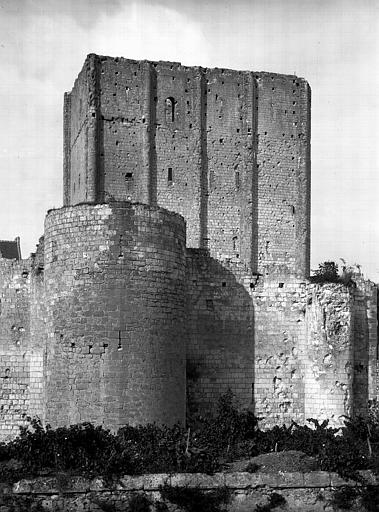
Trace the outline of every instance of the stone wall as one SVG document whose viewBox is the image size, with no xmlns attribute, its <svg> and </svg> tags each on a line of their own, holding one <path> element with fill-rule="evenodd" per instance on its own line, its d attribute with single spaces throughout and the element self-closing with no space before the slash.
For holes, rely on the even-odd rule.
<svg viewBox="0 0 379 512">
<path fill-rule="evenodd" d="M 324 285 L 313 285 L 308 294 L 308 307 L 306 313 L 307 343 L 304 349 L 305 364 L 304 365 L 306 385 L 305 400 L 305 416 L 319 419 L 329 418 L 332 424 L 340 424 L 342 415 L 350 416 L 353 412 L 353 375 L 352 371 L 354 358 L 353 320 L 354 314 L 353 291 L 343 285 L 324 284 Z"/>
<path fill-rule="evenodd" d="M 170 424 L 185 420 L 185 360 L 184 313 L 185 233 L 183 218 L 161 209 L 127 203 L 107 205 L 69 207 L 50 212 L 46 218 L 45 233 L 45 276 L 48 336 L 46 370 L 46 420 L 55 426 L 88 421 L 116 429 L 126 424 L 153 422 Z"/>
<path fill-rule="evenodd" d="M 89 136 L 91 136 L 90 127 L 92 122 L 91 101 L 93 95 L 90 96 L 89 87 L 91 83 L 91 77 L 90 60 L 88 60 L 75 82 L 72 92 L 64 96 L 64 171 L 63 176 L 64 194 L 63 205 L 74 204 L 86 201 L 91 200 L 89 192 L 91 185 L 90 181 L 91 179 L 89 168 L 90 163 L 89 150 Z"/>
<path fill-rule="evenodd" d="M 31 255 L 31 262 L 30 283 L 29 285 L 30 293 L 30 374 L 29 389 L 30 399 L 28 407 L 28 415 L 32 417 L 39 417 L 43 422 L 45 418 L 46 402 L 45 404 L 46 362 L 47 347 L 48 337 L 46 327 L 46 299 L 44 275 L 44 239 L 40 238 L 36 253 Z"/>
<path fill-rule="evenodd" d="M 305 336 L 305 312 L 307 304 L 307 286 L 305 282 L 292 281 L 263 281 L 254 289 L 255 313 L 255 410 L 257 415 L 265 418 L 264 424 L 268 426 L 276 424 L 290 423 L 292 419 L 300 422 L 304 421 L 304 405 L 306 380 L 304 378 L 304 354 L 301 347 L 306 343 Z"/>
<path fill-rule="evenodd" d="M 188 247 L 209 249 L 212 257 L 219 259 L 226 257 L 238 259 L 251 270 L 266 274 L 276 273 L 285 276 L 307 276 L 309 272 L 310 206 L 310 90 L 306 81 L 293 76 L 183 66 L 178 63 L 138 61 L 89 55 L 71 93 L 66 95 L 65 114 L 65 177 L 68 204 L 77 204 L 84 201 L 126 200 L 159 205 L 184 216 L 186 220 Z M 86 138 L 82 147 L 79 125 L 83 127 Z"/>
<path fill-rule="evenodd" d="M 220 395 L 231 389 L 242 407 L 251 407 L 254 400 L 254 360 L 255 356 L 254 335 L 254 308 L 249 287 L 245 288 L 243 284 L 236 276 L 239 271 L 238 264 L 223 265 L 205 251 L 192 249 L 187 252 L 187 318 L 188 334 L 187 357 L 187 397 L 189 414 L 196 412 L 205 413 L 214 409 Z"/>
<path fill-rule="evenodd" d="M 258 219 L 257 223 L 258 237 L 258 269 L 265 275 L 271 276 L 275 273 L 285 276 L 309 277 L 310 245 L 310 88 L 306 80 L 293 76 L 286 76 L 270 73 L 261 73 L 257 75 L 258 143 L 257 163 L 258 169 Z"/>
<path fill-rule="evenodd" d="M 38 415 L 43 416 L 43 404 L 44 398 L 43 387 L 44 383 L 43 364 L 43 336 L 32 335 L 32 330 L 40 317 L 36 312 L 39 304 L 43 303 L 43 293 L 35 277 L 35 263 L 33 258 L 17 261 L 0 258 L 0 387 L 0 439 L 4 440 L 15 437 L 19 431 L 19 426 L 24 425 L 26 415 Z"/>
<path fill-rule="evenodd" d="M 376 376 L 377 348 L 376 287 L 360 277 L 355 278 L 356 286 L 332 284 L 317 285 L 301 280 L 274 281 L 249 273 L 239 260 L 217 261 L 204 249 L 184 249 L 184 225 L 179 216 L 155 208 L 127 203 L 114 203 L 110 205 L 68 207 L 50 212 L 46 222 L 46 239 L 34 257 L 20 262 L 0 259 L 1 270 L 1 439 L 13 438 L 25 421 L 25 415 L 36 416 L 56 426 L 89 420 L 116 429 L 126 423 L 184 421 L 187 402 L 187 414 L 214 412 L 219 396 L 231 388 L 241 407 L 253 408 L 264 427 L 295 421 L 302 423 L 308 418 L 329 419 L 332 425 L 341 425 L 344 415 L 366 414 L 368 400 L 378 397 Z"/>
<path fill-rule="evenodd" d="M 378 329 L 377 300 L 378 290 L 376 285 L 370 281 L 364 280 L 361 275 L 352 276 L 357 286 L 354 290 L 353 301 L 354 314 L 353 317 L 353 339 L 354 353 L 353 376 L 353 393 L 354 413 L 366 415 L 367 411 L 367 401 L 379 397 L 378 381 L 376 374 L 377 363 L 379 359 L 378 346 Z"/>
<path fill-rule="evenodd" d="M 322 420 L 328 418 L 333 426 L 341 426 L 344 416 L 366 413 L 368 400 L 377 395 L 369 393 L 368 362 L 368 344 L 376 348 L 376 321 L 372 287 L 367 284 L 368 290 L 337 284 L 318 285 L 299 280 L 276 281 L 258 278 L 244 269 L 241 265 L 231 261 L 222 264 L 203 251 L 191 250 L 187 258 L 188 316 L 187 380 L 189 412 L 214 410 L 218 399 L 229 388 L 234 392 L 241 406 L 253 408 L 257 416 L 263 418 L 261 425 L 266 427 L 295 421 L 303 423 L 309 418 Z M 370 314 L 370 338 L 368 337 L 367 318 Z"/>
<path fill-rule="evenodd" d="M 29 278 L 30 268 L 23 263 L 10 260 L 0 259 L 0 285 L 1 289 L 0 304 L 1 311 L 0 316 L 1 320 L 0 325 L 0 362 L 1 396 L 0 400 L 1 436 L 3 438 L 18 432 L 18 426 L 23 423 L 23 414 L 27 413 L 29 402 L 30 363 L 29 354 L 30 324 L 30 317 Z"/>
<path fill-rule="evenodd" d="M 345 481 L 334 473 L 318 471 L 307 473 L 252 474 L 248 473 L 217 473 L 213 475 L 197 474 L 155 474 L 132 477 L 126 476 L 112 482 L 97 478 L 87 480 L 81 477 L 70 477 L 64 474 L 54 477 L 23 480 L 12 485 L 1 484 L 0 504 L 5 512 L 17 510 L 17 505 L 22 510 L 33 510 L 33 506 L 40 506 L 39 510 L 50 512 L 98 512 L 103 510 L 124 511 L 138 497 L 146 497 L 149 503 L 143 509 L 152 512 L 164 510 L 181 512 L 185 510 L 163 499 L 161 492 L 161 486 L 171 486 L 178 491 L 182 490 L 188 494 L 189 489 L 199 492 L 211 494 L 221 489 L 229 491 L 229 500 L 226 510 L 230 512 L 250 512 L 261 507 L 270 510 L 293 512 L 315 512 L 329 510 L 335 512 L 340 512 L 347 509 L 332 505 L 334 492 L 343 490 L 347 486 L 357 486 L 356 482 Z M 368 472 L 361 472 L 363 477 L 372 485 L 378 485 L 378 481 Z M 278 501 L 278 494 L 282 501 L 281 505 L 269 508 L 270 498 L 275 497 Z M 357 498 L 354 510 L 361 511 L 365 510 Z M 143 510 L 138 508 L 135 504 L 135 510 Z"/>
<path fill-rule="evenodd" d="M 327 417 L 339 425 L 344 414 L 366 413 L 367 401 L 378 396 L 377 286 L 355 275 L 355 286 L 313 285 L 309 282 L 310 200 L 310 87 L 304 79 L 288 75 L 183 66 L 179 63 L 138 61 L 90 54 L 64 103 L 64 208 L 47 213 L 44 237 L 35 256 L 18 263 L 0 258 L 0 376 L 3 390 L 0 399 L 1 437 L 14 436 L 26 413 L 58 425 L 90 421 L 116 429 L 126 423 L 184 421 L 186 397 L 189 414 L 213 410 L 220 395 L 231 388 L 242 407 L 251 407 L 269 425 Z"/>
</svg>

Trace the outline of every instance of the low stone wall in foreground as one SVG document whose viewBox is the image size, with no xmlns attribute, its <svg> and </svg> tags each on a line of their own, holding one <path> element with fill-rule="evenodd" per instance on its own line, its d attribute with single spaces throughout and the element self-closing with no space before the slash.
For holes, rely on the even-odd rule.
<svg viewBox="0 0 379 512">
<path fill-rule="evenodd" d="M 347 510 L 338 507 L 333 501 L 336 491 L 342 490 L 347 486 L 357 486 L 356 482 L 344 480 L 334 473 L 318 471 L 306 473 L 286 473 L 280 472 L 276 474 L 248 473 L 217 473 L 213 475 L 197 474 L 157 474 L 137 476 L 125 476 L 110 483 L 101 478 L 87 479 L 81 477 L 70 477 L 65 474 L 58 474 L 54 477 L 41 477 L 29 480 L 22 480 L 14 484 L 0 484 L 0 512 L 42 511 L 57 512 L 138 512 L 179 512 L 188 510 L 166 500 L 161 492 L 162 486 L 171 486 L 186 493 L 190 488 L 196 493 L 204 493 L 211 497 L 221 490 L 229 490 L 230 498 L 226 508 L 219 508 L 231 512 L 256 512 L 263 510 L 310 512 Z M 366 482 L 372 485 L 378 485 L 379 481 L 369 472 L 361 472 Z M 364 510 L 359 504 L 353 510 Z"/>
</svg>

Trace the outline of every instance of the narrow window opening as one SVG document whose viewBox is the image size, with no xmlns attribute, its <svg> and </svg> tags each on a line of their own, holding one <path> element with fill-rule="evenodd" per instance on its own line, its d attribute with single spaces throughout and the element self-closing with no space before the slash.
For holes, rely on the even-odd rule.
<svg viewBox="0 0 379 512">
<path fill-rule="evenodd" d="M 206 306 L 207 310 L 214 310 L 214 306 L 213 301 L 212 299 L 206 299 Z"/>
<path fill-rule="evenodd" d="M 167 177 L 167 181 L 169 185 L 172 185 L 173 181 L 173 171 L 171 167 L 168 168 Z"/>
<path fill-rule="evenodd" d="M 235 187 L 238 191 L 240 188 L 240 175 L 239 171 L 235 171 Z"/>
<path fill-rule="evenodd" d="M 222 287 L 226 287 L 227 283 L 226 285 L 226 282 L 222 282 Z"/>
<path fill-rule="evenodd" d="M 283 288 L 284 287 L 284 283 L 282 282 L 280 282 L 278 286 L 279 288 Z"/>
<path fill-rule="evenodd" d="M 124 254 L 123 253 L 123 238 L 121 234 L 119 237 L 119 253 L 118 258 L 123 258 Z"/>
<path fill-rule="evenodd" d="M 127 172 L 125 175 L 125 181 L 132 181 L 133 179 L 133 173 L 131 172 Z"/>
<path fill-rule="evenodd" d="M 121 331 L 118 331 L 118 345 L 117 350 L 120 351 L 122 350 L 122 344 Z"/>
<path fill-rule="evenodd" d="M 174 122 L 175 120 L 175 107 L 176 103 L 174 98 L 172 97 L 168 97 L 166 100 L 166 120 L 169 121 Z"/>
<path fill-rule="evenodd" d="M 237 247 L 237 243 L 238 237 L 236 236 L 235 235 L 232 239 L 233 247 L 233 251 L 236 251 Z"/>
<path fill-rule="evenodd" d="M 56 241 L 52 241 L 51 244 L 51 250 L 52 262 L 54 262 L 58 260 L 57 251 L 57 243 Z"/>
</svg>

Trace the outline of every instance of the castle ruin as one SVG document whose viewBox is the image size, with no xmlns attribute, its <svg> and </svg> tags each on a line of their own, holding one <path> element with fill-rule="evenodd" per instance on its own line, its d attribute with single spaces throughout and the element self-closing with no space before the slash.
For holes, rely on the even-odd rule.
<svg viewBox="0 0 379 512">
<path fill-rule="evenodd" d="M 14 437 L 27 415 L 36 416 L 55 427 L 86 421 L 116 429 L 126 424 L 184 422 L 188 414 L 211 411 L 219 396 L 230 387 L 243 407 L 251 407 L 266 425 L 305 421 L 310 416 L 340 424 L 342 415 L 365 414 L 368 399 L 378 396 L 377 287 L 357 276 L 354 288 L 338 284 L 317 285 L 309 282 L 310 240 L 310 87 L 303 78 L 272 73 L 186 67 L 178 63 L 139 61 L 90 55 L 64 102 L 64 207 L 47 212 L 44 234 L 35 253 L 25 260 L 0 258 L 0 375 L 2 384 L 0 402 L 0 438 Z"/>
</svg>

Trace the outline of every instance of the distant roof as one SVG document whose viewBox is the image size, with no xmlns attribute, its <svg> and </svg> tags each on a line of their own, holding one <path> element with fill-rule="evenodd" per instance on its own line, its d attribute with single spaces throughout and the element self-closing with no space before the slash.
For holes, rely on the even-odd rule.
<svg viewBox="0 0 379 512">
<path fill-rule="evenodd" d="M 0 257 L 7 259 L 12 259 L 21 260 L 20 240 L 18 236 L 14 241 L 12 241 L 0 240 Z"/>
</svg>

